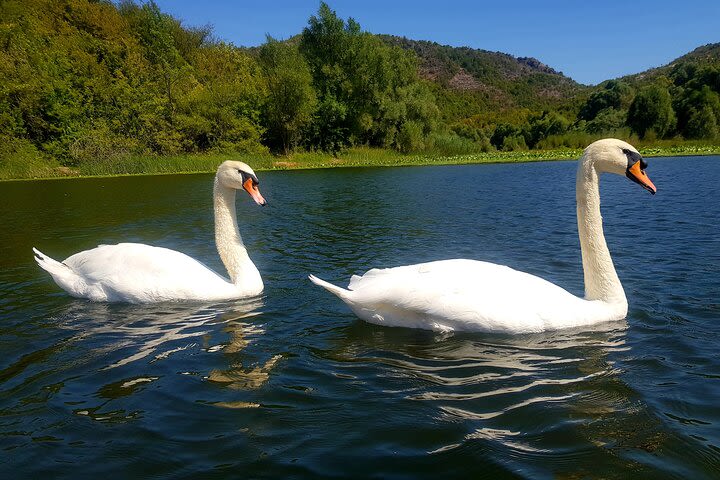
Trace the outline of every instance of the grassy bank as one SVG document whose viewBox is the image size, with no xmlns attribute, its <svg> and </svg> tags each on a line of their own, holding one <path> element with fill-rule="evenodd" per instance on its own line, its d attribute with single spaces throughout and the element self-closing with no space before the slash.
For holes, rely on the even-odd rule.
<svg viewBox="0 0 720 480">
<path fill-rule="evenodd" d="M 96 161 L 84 163 L 76 167 L 66 167 L 50 160 L 33 159 L 0 159 L 0 180 L 132 175 L 143 175 L 212 172 L 225 160 L 238 160 L 246 162 L 257 171 L 370 166 L 396 166 L 526 162 L 573 159 L 578 158 L 583 150 L 577 149 L 537 150 L 505 152 L 492 152 L 451 155 L 432 153 L 403 154 L 390 150 L 363 148 L 355 148 L 346 151 L 335 157 L 323 153 L 309 152 L 297 153 L 287 157 L 278 157 L 267 154 L 194 154 L 171 156 L 139 156 L 115 159 L 111 162 Z M 646 156 L 720 155 L 720 146 L 696 145 L 682 145 L 641 148 L 641 153 Z"/>
</svg>

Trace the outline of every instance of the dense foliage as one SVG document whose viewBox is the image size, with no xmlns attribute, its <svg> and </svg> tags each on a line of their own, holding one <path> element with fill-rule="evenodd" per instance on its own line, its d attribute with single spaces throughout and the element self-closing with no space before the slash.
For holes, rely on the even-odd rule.
<svg viewBox="0 0 720 480">
<path fill-rule="evenodd" d="M 0 132 L 5 148 L 35 149 L 71 165 L 89 161 L 110 161 L 119 156 L 148 152 L 163 154 L 219 149 L 262 150 L 260 114 L 267 88 L 256 61 L 248 53 L 226 44 L 209 40 L 209 28 L 187 28 L 163 13 L 152 3 L 141 5 L 125 1 L 116 6 L 109 2 L 24 0 L 0 2 L 2 23 L 0 57 Z"/>
<path fill-rule="evenodd" d="M 706 45 L 664 67 L 620 79 L 606 81 L 595 87 L 580 85 L 532 58 L 516 58 L 498 52 L 443 46 L 435 43 L 388 36 L 382 36 L 386 42 L 415 52 L 419 57 L 421 77 L 432 81 L 437 103 L 444 121 L 458 135 L 482 140 L 488 138 L 495 149 L 506 150 L 533 148 L 580 147 L 596 138 L 613 135 L 639 142 L 662 139 L 718 141 L 720 76 L 720 44 Z"/>
<path fill-rule="evenodd" d="M 415 56 L 397 47 L 388 46 L 375 36 L 361 31 L 359 24 L 352 19 L 344 22 L 323 2 L 317 16 L 311 17 L 300 38 L 300 49 L 310 66 L 313 76 L 313 83 L 319 98 L 318 108 L 307 137 L 307 146 L 335 152 L 346 146 L 358 144 L 396 148 L 400 150 L 415 150 L 423 147 L 423 139 L 434 130 L 437 108 L 427 86 L 419 80 Z"/>
<path fill-rule="evenodd" d="M 670 138 L 718 140 L 720 121 L 720 46 L 702 47 L 668 66 L 641 75 L 608 81 L 596 87 L 584 87 L 532 58 L 516 58 L 505 54 L 369 34 L 353 19 L 343 20 L 324 2 L 300 35 L 284 42 L 269 38 L 261 48 L 245 49 L 213 39 L 210 27 L 190 27 L 162 12 L 154 2 L 70 0 L 5 0 L 0 3 L 0 163 L 23 167 L 46 157 L 69 167 L 139 155 L 173 155 L 197 152 L 291 153 L 299 150 L 337 152 L 351 146 L 384 147 L 404 152 L 435 151 L 454 153 L 582 146 L 595 136 L 614 135 L 649 139 Z"/>
</svg>

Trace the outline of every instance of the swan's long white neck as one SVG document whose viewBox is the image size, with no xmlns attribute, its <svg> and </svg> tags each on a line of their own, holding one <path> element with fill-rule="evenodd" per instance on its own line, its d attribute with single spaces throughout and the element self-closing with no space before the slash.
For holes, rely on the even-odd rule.
<svg viewBox="0 0 720 480">
<path fill-rule="evenodd" d="M 216 176 L 214 186 L 215 241 L 219 255 L 227 270 L 232 282 L 239 287 L 247 284 L 259 277 L 259 272 L 249 257 L 239 232 L 235 204 L 235 189 L 223 186 Z"/>
<path fill-rule="evenodd" d="M 585 287 L 585 299 L 590 300 L 600 300 L 627 309 L 627 300 L 622 286 L 616 272 L 604 237 L 600 207 L 599 182 L 599 172 L 591 158 L 587 158 L 587 154 L 581 159 L 577 174 L 576 191 L 578 230 L 581 247 Z"/>
</svg>

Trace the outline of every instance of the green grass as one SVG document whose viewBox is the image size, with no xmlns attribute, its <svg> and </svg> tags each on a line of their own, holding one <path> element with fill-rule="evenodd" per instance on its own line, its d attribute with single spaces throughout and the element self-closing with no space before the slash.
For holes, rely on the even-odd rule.
<svg viewBox="0 0 720 480">
<path fill-rule="evenodd" d="M 317 152 L 300 152 L 287 157 L 277 157 L 267 154 L 192 154 L 172 156 L 136 156 L 110 162 L 97 161 L 84 163 L 77 167 L 63 167 L 51 160 L 44 160 L 39 156 L 28 156 L 26 151 L 22 156 L 0 158 L 0 180 L 133 175 L 145 175 L 213 172 L 224 160 L 238 160 L 246 162 L 258 171 L 348 167 L 432 165 L 528 162 L 552 160 L 567 160 L 579 158 L 582 149 L 537 150 L 506 152 L 491 152 L 450 155 L 430 153 L 402 154 L 392 150 L 364 148 L 352 148 L 335 157 Z M 668 145 L 640 148 L 641 153 L 646 156 L 715 155 L 720 155 L 720 145 L 682 144 Z"/>
</svg>

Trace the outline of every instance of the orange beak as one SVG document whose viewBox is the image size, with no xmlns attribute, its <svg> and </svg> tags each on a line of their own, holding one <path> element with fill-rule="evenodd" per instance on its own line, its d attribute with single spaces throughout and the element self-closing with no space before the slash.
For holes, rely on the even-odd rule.
<svg viewBox="0 0 720 480">
<path fill-rule="evenodd" d="M 248 178 L 243 184 L 243 187 L 258 205 L 265 206 L 267 203 L 259 191 L 258 187 L 254 184 L 252 179 Z"/>
<path fill-rule="evenodd" d="M 657 192 L 657 189 L 640 165 L 641 161 L 638 161 L 626 170 L 626 176 L 635 182 L 639 184 L 644 188 L 654 194 Z"/>
</svg>

